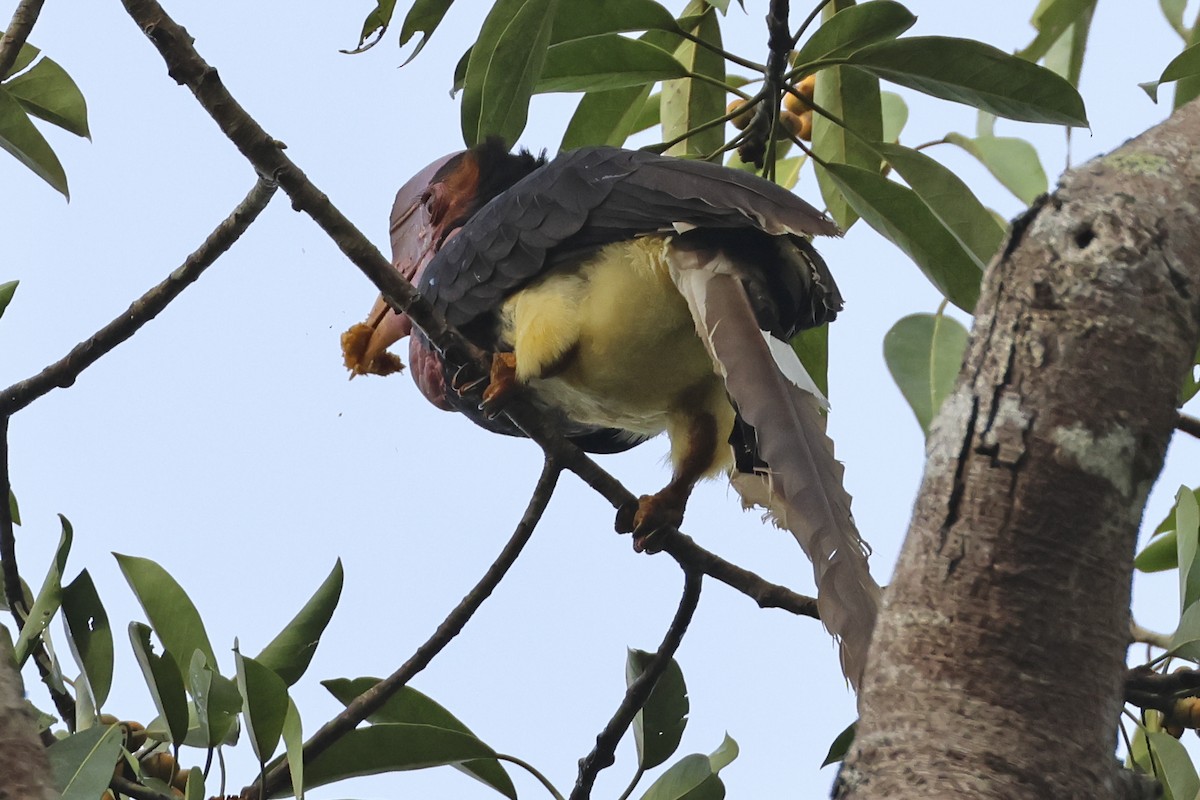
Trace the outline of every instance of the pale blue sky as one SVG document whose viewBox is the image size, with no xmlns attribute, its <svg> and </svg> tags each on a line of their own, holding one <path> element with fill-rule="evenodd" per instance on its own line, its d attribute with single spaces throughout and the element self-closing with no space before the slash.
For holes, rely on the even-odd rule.
<svg viewBox="0 0 1200 800">
<path fill-rule="evenodd" d="M 71 518 L 77 537 L 66 576 L 91 569 L 115 629 L 119 679 L 105 711 L 147 722 L 154 712 L 123 633 L 128 620 L 143 618 L 109 551 L 152 557 L 179 579 L 201 611 L 228 675 L 234 636 L 247 654 L 257 652 L 297 610 L 340 556 L 347 572 L 343 600 L 312 666 L 294 693 L 309 732 L 339 709 L 319 679 L 389 673 L 412 653 L 494 558 L 522 511 L 539 470 L 539 452 L 527 442 L 493 436 L 427 404 L 407 378 L 345 380 L 337 335 L 368 312 L 376 291 L 281 194 L 240 242 L 158 319 L 80 378 L 76 386 L 41 399 L 13 420 L 11 470 L 25 523 L 17 534 L 23 575 L 37 586 L 58 537 L 57 511 Z M 71 73 L 88 99 L 93 142 L 49 133 L 72 183 L 70 205 L 8 157 L 0 157 L 1 280 L 21 279 L 21 287 L 0 324 L 0 383 L 22 379 L 63 354 L 177 266 L 253 184 L 254 173 L 185 90 L 169 79 L 159 57 L 116 1 L 49 4 L 31 39 Z M 525 556 L 465 631 L 412 685 L 439 700 L 496 748 L 533 762 L 563 791 L 623 693 L 625 647 L 655 648 L 677 604 L 682 576 L 670 559 L 638 556 L 612 530 L 608 504 L 567 474 Z M 371 3 L 191 1 L 167 5 L 232 91 L 341 209 L 383 249 L 392 195 L 411 173 L 460 144 L 457 102 L 448 97 L 452 67 L 480 23 L 484 3 L 459 2 L 419 59 L 402 70 L 393 34 L 366 56 L 345 56 Z M 831 739 L 855 716 L 830 639 L 814 621 L 767 610 L 711 580 L 679 655 L 693 709 L 680 754 L 712 751 L 727 730 L 741 745 L 741 757 L 722 773 L 732 798 L 824 795 L 834 770 L 817 770 Z M 883 367 L 883 333 L 904 314 L 936 309 L 939 298 L 904 256 L 860 224 L 842 241 L 818 242 L 848 301 L 833 331 L 831 428 L 879 580 L 886 581 L 902 539 L 922 466 L 921 432 Z M 1075 162 L 1110 149 L 1167 115 L 1135 86 L 1156 76 L 1181 45 L 1152 3 L 1100 3 L 1082 87 L 1094 129 L 1074 135 Z M 791 538 L 744 512 L 728 488 L 714 481 L 696 492 L 684 528 L 707 547 L 774 580 L 811 593 L 811 569 Z M 910 0 L 918 34 L 971 35 L 1010 51 L 1029 42 L 1032 4 Z M 455 771 L 445 769 L 374 778 L 312 792 L 313 798 L 489 798 L 496 795 Z M 971 109 L 918 98 L 902 141 L 912 145 L 975 127 Z M 601 462 L 637 493 L 656 490 L 666 481 L 665 438 Z M 1136 610 L 1143 625 L 1168 630 L 1177 618 L 1174 575 L 1136 581 Z M 557 145 L 575 96 L 537 97 L 522 143 L 536 149 Z M 1157 524 L 1180 482 L 1197 482 L 1197 442 L 1177 440 L 1147 516 Z M 930 152 L 962 172 L 986 203 L 1011 218 L 1022 206 L 965 156 L 944 146 Z M 732 49 L 762 59 L 764 3 L 746 0 L 751 12 L 730 11 L 727 40 Z M 1061 130 L 1001 122 L 1000 132 L 1035 138 L 1053 176 L 1067 161 Z M 633 771 L 631 740 L 599 781 L 596 797 L 616 796 Z M 246 745 L 230 755 L 233 793 L 253 777 L 252 754 Z M 530 777 L 510 769 L 523 798 L 543 796 Z M 808 178 L 800 193 L 819 201 Z"/>
</svg>

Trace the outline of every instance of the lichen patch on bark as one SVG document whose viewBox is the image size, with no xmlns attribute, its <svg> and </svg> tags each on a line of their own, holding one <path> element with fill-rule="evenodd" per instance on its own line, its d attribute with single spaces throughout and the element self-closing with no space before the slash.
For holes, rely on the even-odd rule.
<svg viewBox="0 0 1200 800">
<path fill-rule="evenodd" d="M 1052 431 L 1051 436 L 1060 458 L 1065 456 L 1086 473 L 1106 480 L 1126 498 L 1132 497 L 1134 491 L 1132 468 L 1137 443 L 1132 432 L 1122 427 L 1116 427 L 1101 435 L 1096 435 L 1079 422 L 1069 426 L 1056 428 Z"/>
</svg>

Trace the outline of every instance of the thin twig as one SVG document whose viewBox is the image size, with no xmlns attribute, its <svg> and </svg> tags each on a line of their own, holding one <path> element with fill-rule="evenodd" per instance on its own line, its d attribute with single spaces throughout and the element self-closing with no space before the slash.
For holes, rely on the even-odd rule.
<svg viewBox="0 0 1200 800">
<path fill-rule="evenodd" d="M 77 345 L 63 358 L 41 370 L 38 374 L 0 391 L 0 414 L 11 415 L 52 390 L 71 386 L 82 372 L 100 358 L 131 337 L 144 325 L 155 317 L 238 239 L 266 206 L 276 190 L 276 185 L 261 177 L 243 200 L 209 235 L 199 248 L 165 279 L 132 303 L 129 308 L 87 339 Z"/>
<path fill-rule="evenodd" d="M 110 782 L 110 787 L 121 794 L 137 800 L 176 800 L 172 795 L 163 793 L 125 778 L 115 776 Z"/>
<path fill-rule="evenodd" d="M 14 618 L 17 630 L 21 630 L 29 612 L 25 599 L 16 557 L 16 543 L 11 504 L 11 483 L 9 471 L 9 456 L 8 429 L 10 416 L 0 414 L 0 567 L 4 576 L 5 599 Z M 54 662 L 39 636 L 30 645 L 30 654 L 64 724 L 70 732 L 75 730 L 76 716 L 75 700 L 61 688 L 61 681 L 54 678 Z"/>
<path fill-rule="evenodd" d="M 1170 649 L 1172 645 L 1172 639 L 1171 635 L 1158 632 L 1145 628 L 1140 625 L 1135 621 L 1130 619 L 1130 637 L 1132 643 L 1142 643 L 1166 650 Z"/>
<path fill-rule="evenodd" d="M 832 0 L 821 0 L 812 10 L 799 27 L 791 40 L 791 47 L 794 48 L 807 29 L 821 12 Z"/>
<path fill-rule="evenodd" d="M 511 538 L 484 575 L 442 622 L 433 634 L 402 666 L 349 703 L 344 710 L 314 733 L 303 746 L 304 763 L 308 763 L 373 713 L 423 669 L 441 652 L 462 629 L 503 578 L 529 540 L 551 497 L 562 469 L 552 458 L 547 458 L 528 505 Z M 285 759 L 270 768 L 264 777 L 242 791 L 242 798 L 253 798 L 261 796 L 272 796 L 290 785 L 290 772 Z"/>
<path fill-rule="evenodd" d="M 18 5 L 3 35 L 0 39 L 0 79 L 7 75 L 15 63 L 22 47 L 25 43 L 40 13 L 45 0 L 22 0 Z"/>
<path fill-rule="evenodd" d="M 1180 413 L 1176 422 L 1177 429 L 1194 437 L 1200 438 L 1200 419 L 1186 414 Z"/>
<path fill-rule="evenodd" d="M 614 763 L 616 747 L 637 714 L 645 704 L 658 680 L 666 669 L 678 648 L 697 607 L 702 584 L 702 573 L 685 569 L 685 584 L 681 601 L 662 643 L 644 672 L 630 684 L 618 709 L 596 739 L 596 744 L 592 751 L 581 760 L 578 778 L 569 800 L 585 800 L 589 798 L 596 778 L 600 771 Z"/>
</svg>

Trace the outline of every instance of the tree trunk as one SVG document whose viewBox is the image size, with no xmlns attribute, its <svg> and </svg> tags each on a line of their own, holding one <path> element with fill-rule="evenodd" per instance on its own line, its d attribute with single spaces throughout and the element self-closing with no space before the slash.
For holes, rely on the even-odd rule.
<svg viewBox="0 0 1200 800">
<path fill-rule="evenodd" d="M 13 662 L 14 656 L 6 634 L 0 631 L 0 777 L 0 800 L 57 800 L 60 796 L 52 781 L 45 749 L 39 739 L 34 717 L 24 698 L 21 676 Z"/>
<path fill-rule="evenodd" d="M 1114 760 L 1128 640 L 1132 557 L 1146 497 L 1158 473 L 1174 426 L 1179 387 L 1196 351 L 1200 327 L 1200 105 L 1193 103 L 1144 135 L 1064 176 L 1059 189 L 1016 222 L 1010 241 L 987 272 L 964 368 L 930 435 L 925 475 L 903 552 L 876 628 L 860 703 L 863 719 L 836 791 L 841 798 L 1095 798 L 1136 796 L 1143 790 Z"/>
</svg>

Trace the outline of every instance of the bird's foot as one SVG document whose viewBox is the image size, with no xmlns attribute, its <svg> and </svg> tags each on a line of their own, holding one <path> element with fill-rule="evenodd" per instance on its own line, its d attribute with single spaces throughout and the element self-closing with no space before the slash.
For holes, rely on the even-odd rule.
<svg viewBox="0 0 1200 800">
<path fill-rule="evenodd" d="M 499 415 L 512 399 L 520 388 L 516 375 L 516 358 L 513 352 L 495 352 L 493 356 L 488 387 L 484 390 L 479 408 L 490 419 Z"/>
<path fill-rule="evenodd" d="M 618 533 L 633 533 L 633 546 L 636 552 L 656 551 L 651 542 L 653 535 L 664 529 L 677 529 L 682 523 L 686 498 L 681 498 L 678 493 L 668 488 L 653 495 L 643 495 L 635 502 L 627 503 L 618 510 L 615 527 Z"/>
</svg>

